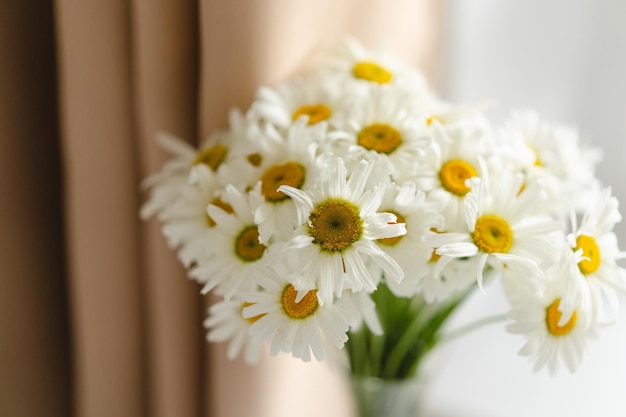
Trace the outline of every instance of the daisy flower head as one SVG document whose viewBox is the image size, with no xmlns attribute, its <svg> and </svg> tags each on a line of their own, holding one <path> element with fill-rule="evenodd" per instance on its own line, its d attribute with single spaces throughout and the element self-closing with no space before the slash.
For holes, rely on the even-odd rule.
<svg viewBox="0 0 626 417">
<path fill-rule="evenodd" d="M 228 204 L 232 209 L 232 213 L 217 205 L 211 203 L 207 209 L 207 213 L 215 223 L 215 227 L 211 231 L 211 242 L 209 254 L 205 258 L 198 260 L 197 266 L 190 272 L 191 277 L 205 284 L 201 292 L 205 294 L 215 288 L 227 301 L 238 291 L 252 290 L 257 286 L 256 281 L 267 271 L 264 260 L 268 248 L 258 241 L 259 233 L 258 228 L 254 221 L 248 194 L 239 190 L 232 185 L 228 185 L 221 197 L 222 201 Z"/>
<path fill-rule="evenodd" d="M 551 233 L 560 230 L 561 223 L 551 218 L 534 215 L 536 206 L 541 204 L 547 196 L 538 182 L 520 193 L 523 180 L 523 176 L 507 171 L 500 173 L 498 177 L 490 177 L 485 168 L 483 177 L 470 180 L 471 190 L 466 197 L 465 206 L 466 232 L 449 232 L 429 235 L 423 238 L 426 244 L 436 249 L 436 253 L 441 256 L 433 270 L 436 277 L 452 259 L 478 257 L 479 261 L 475 270 L 465 272 L 476 277 L 478 284 L 482 286 L 485 264 L 501 271 L 504 267 L 519 271 L 533 278 L 536 285 L 540 288 L 543 273 L 538 264 L 547 255 L 554 251 Z"/>
<path fill-rule="evenodd" d="M 621 221 L 617 199 L 611 195 L 611 188 L 605 188 L 592 201 L 582 218 L 580 225 L 576 225 L 576 216 L 572 214 L 572 232 L 567 237 L 570 251 L 575 253 L 569 258 L 573 260 L 573 271 L 568 282 L 567 290 L 564 296 L 563 309 L 566 314 L 571 312 L 578 299 L 584 308 L 592 310 L 595 315 L 595 319 L 604 322 L 613 321 L 616 317 L 619 306 L 619 299 L 617 295 L 626 293 L 626 271 L 618 265 L 617 261 L 623 258 L 624 254 L 619 250 L 617 238 L 613 230 L 615 224 Z"/>
<path fill-rule="evenodd" d="M 349 323 L 354 320 L 350 312 L 338 304 L 329 303 L 320 304 L 316 289 L 299 292 L 290 281 L 290 270 L 280 263 L 275 269 L 275 274 L 259 281 L 262 290 L 252 293 L 246 294 L 247 305 L 243 310 L 243 316 L 255 320 L 248 330 L 258 343 L 265 341 L 270 342 L 270 354 L 276 356 L 280 351 L 291 353 L 293 357 L 309 362 L 312 354 L 319 361 L 324 360 L 329 349 L 341 349 L 348 338 Z"/>
<path fill-rule="evenodd" d="M 223 187 L 219 177 L 212 173 L 206 165 L 200 164 L 192 168 L 193 183 L 189 182 L 181 184 L 179 195 L 175 202 L 163 210 L 162 215 L 163 226 L 162 231 L 170 247 L 179 249 L 179 258 L 186 267 L 190 267 L 201 258 L 208 256 L 207 250 L 210 245 L 210 230 L 215 226 L 215 222 L 207 212 L 207 207 L 212 203 L 228 213 L 232 213 L 233 209 L 230 205 L 219 198 L 219 194 Z"/>
<path fill-rule="evenodd" d="M 355 165 L 362 159 L 372 160 L 384 165 L 384 169 L 390 172 L 394 179 L 401 181 L 405 178 L 411 178 L 416 172 L 416 167 L 431 143 L 431 138 L 425 134 L 425 116 L 413 111 L 407 97 L 404 93 L 385 88 L 369 89 L 363 96 L 353 102 L 342 121 L 336 125 L 338 130 L 329 133 L 327 145 L 324 149 L 343 157 L 346 162 Z"/>
<path fill-rule="evenodd" d="M 325 77 L 321 77 L 317 74 L 312 74 L 306 77 L 297 78 L 273 87 L 262 87 L 257 91 L 255 100 L 252 105 L 251 111 L 254 115 L 283 129 L 287 128 L 301 117 L 305 118 L 308 126 L 324 122 L 332 125 L 336 118 L 337 111 L 347 97 L 341 94 L 341 87 Z"/>
<path fill-rule="evenodd" d="M 402 297 L 410 297 L 415 295 L 419 289 L 421 280 L 429 271 L 428 265 L 433 250 L 422 242 L 422 237 L 434 229 L 441 229 L 443 225 L 443 218 L 440 213 L 438 204 L 428 201 L 424 192 L 417 189 L 416 183 L 408 182 L 400 186 L 393 184 L 388 184 L 385 188 L 385 193 L 381 206 L 381 211 L 395 214 L 397 223 L 404 223 L 407 231 L 406 235 L 376 240 L 376 243 L 381 249 L 395 260 L 404 272 L 404 279 L 399 282 L 392 280 L 387 281 L 388 288 L 396 295 Z M 384 276 L 383 271 L 375 264 L 369 267 L 377 271 L 375 275 Z"/>
<path fill-rule="evenodd" d="M 253 168 L 247 161 L 242 161 L 239 166 L 245 165 L 250 171 L 250 180 L 247 181 L 252 189 L 250 194 L 255 223 L 258 225 L 260 242 L 267 245 L 271 239 L 278 240 L 285 240 L 291 237 L 294 230 L 299 226 L 297 211 L 291 197 L 277 189 L 284 184 L 299 189 L 306 189 L 319 172 L 317 164 L 318 144 L 326 136 L 326 125 L 319 125 L 312 128 L 307 126 L 307 120 L 303 118 L 298 120 L 283 133 L 269 126 L 256 136 L 259 147 L 259 164 Z M 240 172 L 245 168 L 241 167 Z"/>
<path fill-rule="evenodd" d="M 556 263 L 546 271 L 546 287 L 543 293 L 537 294 L 529 284 L 523 289 L 523 285 L 530 282 L 513 270 L 507 273 L 518 276 L 511 277 L 511 282 L 517 282 L 516 294 L 512 301 L 512 309 L 508 316 L 513 322 L 506 327 L 508 331 L 515 334 L 524 334 L 528 340 L 519 353 L 523 356 L 527 356 L 534 367 L 535 373 L 546 366 L 551 375 L 558 372 L 560 364 L 564 364 L 572 373 L 580 366 L 586 355 L 588 340 L 597 337 L 597 327 L 594 323 L 589 312 L 577 305 L 567 319 L 563 322 L 563 315 L 561 311 L 561 304 L 570 271 L 567 263 Z"/>
<path fill-rule="evenodd" d="M 436 126 L 433 130 L 434 146 L 430 152 L 426 162 L 418 166 L 417 181 L 419 187 L 427 192 L 430 199 L 439 203 L 445 220 L 444 229 L 449 230 L 463 230 L 465 221 L 464 212 L 465 197 L 471 190 L 468 180 L 481 176 L 485 159 L 491 156 L 490 137 L 486 131 L 475 126 L 471 127 L 458 126 L 445 129 Z"/>
<path fill-rule="evenodd" d="M 215 303 L 209 309 L 209 313 L 203 324 L 207 331 L 207 340 L 210 342 L 228 342 L 227 356 L 230 360 L 234 360 L 242 354 L 246 362 L 250 364 L 255 364 L 259 362 L 262 344 L 250 336 L 249 331 L 252 324 L 261 317 L 254 317 L 244 318 L 242 314 L 243 309 L 250 304 L 236 297 L 228 301 L 223 300 Z"/>
<path fill-rule="evenodd" d="M 377 86 L 386 85 L 416 92 L 424 92 L 428 88 L 424 76 L 414 69 L 408 67 L 393 57 L 383 52 L 369 50 L 354 38 L 348 38 L 343 42 L 325 59 L 320 68 L 320 72 L 326 77 L 337 77 L 337 81 L 342 85 L 349 85 L 358 88 L 367 88 L 373 85 Z"/>
<path fill-rule="evenodd" d="M 181 185 L 184 185 L 188 180 L 188 176 L 198 151 L 193 146 L 171 134 L 164 132 L 159 132 L 156 136 L 156 140 L 160 147 L 170 154 L 171 158 L 164 164 L 158 172 L 146 178 L 142 183 L 142 188 L 151 190 L 148 200 L 141 206 L 140 217 L 145 220 L 159 213 L 177 199 Z"/>
<path fill-rule="evenodd" d="M 563 195 L 573 202 L 577 210 L 582 211 L 592 195 L 600 189 L 599 182 L 594 174 L 595 165 L 600 161 L 602 156 L 599 150 L 581 143 L 579 132 L 574 128 L 561 124 L 549 122 L 543 119 L 535 111 L 513 111 L 505 126 L 507 130 L 511 135 L 519 137 L 515 141 L 522 144 L 526 149 L 521 151 L 526 155 L 523 170 L 529 178 L 542 178 L 548 186 L 547 191 L 554 195 Z M 519 145 L 515 148 L 520 149 Z"/>
<path fill-rule="evenodd" d="M 151 195 L 141 208 L 140 214 L 143 219 L 147 219 L 160 212 L 177 200 L 180 188 L 184 188 L 184 184 L 189 181 L 193 182 L 196 180 L 193 167 L 203 165 L 215 174 L 225 166 L 242 149 L 248 149 L 240 144 L 245 135 L 249 122 L 249 118 L 245 116 L 237 109 L 232 109 L 229 113 L 229 128 L 212 134 L 197 148 L 171 134 L 164 132 L 158 133 L 156 137 L 157 143 L 172 156 L 163 166 L 159 172 L 148 177 L 142 184 L 144 188 L 151 189 Z"/>
<path fill-rule="evenodd" d="M 293 256 L 296 260 L 295 271 L 297 278 L 294 282 L 296 289 L 301 292 L 317 289 L 321 303 L 333 303 L 333 292 L 339 296 L 345 289 L 373 292 L 379 279 L 366 266 L 367 262 L 377 263 L 384 272 L 387 279 L 399 281 L 403 278 L 403 271 L 396 262 L 376 245 L 375 240 L 399 236 L 406 233 L 405 224 L 396 223 L 396 215 L 377 212 L 383 197 L 384 189 L 380 187 L 364 190 L 372 169 L 372 162 L 364 161 L 349 175 L 341 158 L 331 158 L 316 182 L 306 191 L 283 185 L 278 189 L 293 198 L 296 205 L 301 226 L 295 231 L 293 236 L 286 244 L 282 256 Z"/>
</svg>

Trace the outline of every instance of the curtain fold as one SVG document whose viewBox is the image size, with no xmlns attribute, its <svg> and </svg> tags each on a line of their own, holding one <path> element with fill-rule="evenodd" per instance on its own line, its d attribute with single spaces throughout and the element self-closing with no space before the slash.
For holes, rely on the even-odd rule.
<svg viewBox="0 0 626 417">
<path fill-rule="evenodd" d="M 0 4 L 0 416 L 39 416 L 62 417 L 70 415 L 72 397 L 71 356 L 65 274 L 61 175 L 56 96 L 56 65 L 52 3 L 8 1 Z"/>
<path fill-rule="evenodd" d="M 435 0 L 362 1 L 220 0 L 183 1 L 167 0 L 51 1 L 42 3 L 27 0 L 0 3 L 0 146 L 0 185 L 3 191 L 0 241 L 3 289 L 0 293 L 0 415 L 105 417 L 238 417 L 291 417 L 297 408 L 300 416 L 346 416 L 353 412 L 342 376 L 324 364 L 305 364 L 285 356 L 267 357 L 256 367 L 226 360 L 224 346 L 207 344 L 202 323 L 210 301 L 200 295 L 198 285 L 187 278 L 173 251 L 167 247 L 155 219 L 142 223 L 137 213 L 147 194 L 139 187 L 143 178 L 157 171 L 168 156 L 155 143 L 156 132 L 167 131 L 195 145 L 216 129 L 226 127 L 229 108 L 236 106 L 246 111 L 259 85 L 277 83 L 315 61 L 326 49 L 350 33 L 372 47 L 381 43 L 402 59 L 436 74 L 439 3 Z"/>
<path fill-rule="evenodd" d="M 133 86 L 131 72 L 130 11 L 127 2 L 118 0 L 103 2 L 79 2 L 59 0 L 56 3 L 62 157 L 65 176 L 65 213 L 74 356 L 75 414 L 79 416 L 136 416 L 145 414 L 143 350 L 146 330 L 142 324 L 141 265 L 138 210 L 140 200 L 137 190 L 139 174 L 136 164 L 137 146 L 134 133 L 135 125 L 132 103 Z"/>
<path fill-rule="evenodd" d="M 132 67 L 135 132 L 138 145 L 138 162 L 142 179 L 156 172 L 165 160 L 166 154 L 156 146 L 155 137 L 158 131 L 165 131 L 194 143 L 197 135 L 196 127 L 198 78 L 197 5 L 192 2 L 135 0 L 132 5 Z M 203 312 L 197 284 L 185 278 L 184 270 L 161 236 L 158 219 L 152 219 L 142 227 L 141 237 L 143 292 L 145 303 L 143 321 L 146 332 L 145 361 L 147 376 L 147 409 L 150 416 L 199 416 L 202 405 L 200 400 L 203 387 L 203 351 L 205 342 L 202 331 Z"/>
</svg>

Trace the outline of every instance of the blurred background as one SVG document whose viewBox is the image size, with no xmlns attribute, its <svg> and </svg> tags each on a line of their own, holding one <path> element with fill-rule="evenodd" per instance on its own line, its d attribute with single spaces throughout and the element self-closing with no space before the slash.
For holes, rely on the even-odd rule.
<svg viewBox="0 0 626 417">
<path fill-rule="evenodd" d="M 497 123 L 513 108 L 532 108 L 548 119 L 578 126 L 586 140 L 605 151 L 596 173 L 626 203 L 626 2 L 619 0 L 525 0 L 321 0 L 314 2 L 283 0 L 187 0 L 33 1 L 0 0 L 0 416 L 15 417 L 170 417 L 289 417 L 298 409 L 300 417 L 348 417 L 352 411 L 344 381 L 324 364 L 304 364 L 284 356 L 265 360 L 256 368 L 226 361 L 222 346 L 206 346 L 202 322 L 207 306 L 161 238 L 157 222 L 140 223 L 137 212 L 144 197 L 137 186 L 143 177 L 158 170 L 166 155 L 154 145 L 154 132 L 165 129 L 195 144 L 224 123 L 230 106 L 248 107 L 257 86 L 283 80 L 348 33 L 358 37 L 368 48 L 384 44 L 399 58 L 422 69 L 443 97 L 456 103 L 495 99 L 498 104 L 487 113 Z M 489 326 L 449 344 L 437 355 L 424 417 L 554 417 L 626 417 L 626 308 L 617 324 L 602 330 L 599 339 L 589 344 L 589 357 L 576 374 L 533 374 L 525 359 L 517 355 L 525 340 L 507 334 L 502 325 Z M 508 307 L 498 286 L 474 295 L 453 319 L 452 328 Z M 626 243 L 626 221 L 617 226 L 618 238 Z"/>
</svg>

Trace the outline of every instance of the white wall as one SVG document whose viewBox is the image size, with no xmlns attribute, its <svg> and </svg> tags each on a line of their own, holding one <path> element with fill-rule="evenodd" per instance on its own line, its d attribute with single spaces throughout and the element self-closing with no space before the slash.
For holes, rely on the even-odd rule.
<svg viewBox="0 0 626 417">
<path fill-rule="evenodd" d="M 622 213 L 626 212 L 626 1 L 616 0 L 551 0 L 446 0 L 447 18 L 443 96 L 455 102 L 469 102 L 487 98 L 497 98 L 499 106 L 488 113 L 496 121 L 501 121 L 510 108 L 533 108 L 548 119 L 577 125 L 590 142 L 603 148 L 606 155 L 596 172 L 605 185 L 611 185 L 622 205 Z M 589 357 L 576 374 L 572 375 L 565 371 L 551 378 L 546 371 L 534 374 L 524 358 L 516 354 L 523 344 L 523 338 L 507 334 L 503 326 L 495 325 L 472 334 L 448 346 L 441 355 L 442 373 L 432 378 L 431 394 L 427 400 L 430 417 L 590 417 L 626 417 L 626 303 L 617 325 L 602 329 L 599 339 L 590 343 Z M 498 311 L 505 312 L 507 307 L 499 288 L 490 288 L 486 295 L 476 294 L 456 318 L 457 324 Z M 616 227 L 622 248 L 626 248 L 626 220 Z"/>
</svg>

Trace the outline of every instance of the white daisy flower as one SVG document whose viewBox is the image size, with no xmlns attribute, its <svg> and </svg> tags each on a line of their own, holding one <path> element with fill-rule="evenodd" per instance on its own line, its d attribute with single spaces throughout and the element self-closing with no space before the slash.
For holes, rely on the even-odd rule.
<svg viewBox="0 0 626 417">
<path fill-rule="evenodd" d="M 318 144 L 326 134 L 326 127 L 322 125 L 309 128 L 305 119 L 300 119 L 290 126 L 284 135 L 273 129 L 267 130 L 265 135 L 258 136 L 258 141 L 261 145 L 261 151 L 262 161 L 254 171 L 255 186 L 251 192 L 255 223 L 259 226 L 260 242 L 267 245 L 271 239 L 280 240 L 285 240 L 290 238 L 296 228 L 300 226 L 295 205 L 290 196 L 278 190 L 281 185 L 285 185 L 304 190 L 308 187 L 311 180 L 319 175 L 316 159 L 317 155 Z"/>
<path fill-rule="evenodd" d="M 576 226 L 576 217 L 572 214 L 572 233 L 567 237 L 570 248 L 575 254 L 572 262 L 576 265 L 573 269 L 563 301 L 562 311 L 567 317 L 578 301 L 585 310 L 591 310 L 596 315 L 595 319 L 605 322 L 615 320 L 619 304 L 618 294 L 626 293 L 626 271 L 617 265 L 617 261 L 623 258 L 623 253 L 619 251 L 617 238 L 613 230 L 615 224 L 622 220 L 618 208 L 618 201 L 611 193 L 611 188 L 606 188 L 593 199 L 583 217 L 580 226 Z"/>
<path fill-rule="evenodd" d="M 316 290 L 309 290 L 300 295 L 292 283 L 286 279 L 290 272 L 282 264 L 276 267 L 276 275 L 271 278 L 260 280 L 260 284 L 263 290 L 244 295 L 249 304 L 243 310 L 243 316 L 247 318 L 256 318 L 255 322 L 250 327 L 249 333 L 258 340 L 270 342 L 270 354 L 274 356 L 281 351 L 291 353 L 293 357 L 302 359 L 307 362 L 311 360 L 311 352 L 317 360 L 322 361 L 326 356 L 326 351 L 331 347 L 338 349 L 342 348 L 348 338 L 347 334 L 350 322 L 354 320 L 349 311 L 340 306 L 331 303 L 321 304 L 318 299 Z"/>
<path fill-rule="evenodd" d="M 512 309 L 508 317 L 514 321 L 506 327 L 510 333 L 526 335 L 528 341 L 519 353 L 523 356 L 527 356 L 534 366 L 534 372 L 547 367 L 550 373 L 554 374 L 558 371 L 560 363 L 564 363 L 570 372 L 574 372 L 585 358 L 587 341 L 597 335 L 596 327 L 591 318 L 590 314 L 579 306 L 574 309 L 567 321 L 563 322 L 560 307 L 569 273 L 569 268 L 566 263 L 557 263 L 546 271 L 547 283 L 544 293 L 539 295 L 533 290 L 533 285 L 523 286 L 530 283 L 524 275 L 510 271 L 506 273 L 514 275 L 507 281 L 516 283 L 515 295 L 512 299 Z"/>
<path fill-rule="evenodd" d="M 529 178 L 542 178 L 546 183 L 548 192 L 553 195 L 564 196 L 575 204 L 576 209 L 582 211 L 592 195 L 600 189 L 599 182 L 594 175 L 594 168 L 601 158 L 601 152 L 597 149 L 581 144 L 578 131 L 571 127 L 555 123 L 550 123 L 542 119 L 535 111 L 514 111 L 506 124 L 506 129 L 512 137 L 518 137 L 513 141 L 524 143 L 521 148 L 518 144 L 515 148 L 525 155 L 524 159 L 526 163 L 523 169 Z M 519 150 L 525 146 L 526 150 Z M 529 151 L 532 156 L 528 157 Z"/>
<path fill-rule="evenodd" d="M 219 198 L 218 194 L 223 189 L 219 177 L 203 164 L 192 167 L 194 183 L 185 183 L 181 184 L 178 198 L 170 206 L 163 209 L 162 214 L 163 226 L 162 231 L 167 240 L 170 247 L 179 249 L 179 258 L 186 267 L 190 267 L 201 258 L 208 256 L 207 250 L 210 246 L 211 237 L 209 232 L 216 224 L 207 212 L 207 207 L 211 204 L 216 205 L 228 213 L 232 213 L 233 209 L 230 205 Z"/>
<path fill-rule="evenodd" d="M 386 281 L 389 288 L 395 295 L 402 297 L 413 297 L 419 289 L 422 278 L 429 272 L 428 263 L 432 255 L 432 249 L 422 243 L 422 237 L 434 229 L 441 229 L 443 225 L 443 218 L 439 211 L 439 204 L 427 201 L 424 193 L 416 187 L 415 183 L 407 182 L 400 187 L 395 184 L 390 184 L 385 187 L 385 194 L 381 207 L 382 211 L 394 214 L 397 218 L 396 223 L 405 223 L 407 231 L 406 235 L 391 238 L 381 239 L 376 241 L 379 247 L 396 261 L 404 272 L 404 278 L 400 283 L 393 280 Z M 375 275 L 383 276 L 383 271 L 375 264 L 369 267 L 376 271 Z"/>
<path fill-rule="evenodd" d="M 241 353 L 248 364 L 255 364 L 259 362 L 261 350 L 261 343 L 253 338 L 248 333 L 251 325 L 258 320 L 261 316 L 244 318 L 241 311 L 250 304 L 235 298 L 227 301 L 223 301 L 217 302 L 209 308 L 209 314 L 204 323 L 204 327 L 208 329 L 207 338 L 208 342 L 229 342 L 227 350 L 227 357 L 232 360 L 236 359 Z"/>
<path fill-rule="evenodd" d="M 193 167 L 199 165 L 205 165 L 215 174 L 224 167 L 225 163 L 234 157 L 246 147 L 240 145 L 249 121 L 236 109 L 232 109 L 229 114 L 229 130 L 218 131 L 209 136 L 197 149 L 186 142 L 168 133 L 161 132 L 157 135 L 156 139 L 160 146 L 173 156 L 165 163 L 159 172 L 149 177 L 142 183 L 143 188 L 151 188 L 151 195 L 141 208 L 140 213 L 142 219 L 147 219 L 158 213 L 176 201 L 179 196 L 179 191 L 187 181 L 195 182 Z"/>
<path fill-rule="evenodd" d="M 443 129 L 439 126 L 433 126 L 433 132 L 435 140 L 435 151 L 430 153 L 425 163 L 419 165 L 417 177 L 418 187 L 428 193 L 429 199 L 439 203 L 445 220 L 444 228 L 449 231 L 463 229 L 465 221 L 464 212 L 465 197 L 470 191 L 468 180 L 482 175 L 482 161 L 490 156 L 490 138 L 483 128 L 459 126 Z"/>
<path fill-rule="evenodd" d="M 403 277 L 403 272 L 396 262 L 373 242 L 377 239 L 389 238 L 406 234 L 405 224 L 397 224 L 394 214 L 377 212 L 385 190 L 381 187 L 363 191 L 372 169 L 372 162 L 362 161 L 358 168 L 348 177 L 343 161 L 338 158 L 330 160 L 315 184 L 307 192 L 288 186 L 281 186 L 279 190 L 292 197 L 296 204 L 302 225 L 287 243 L 283 256 L 291 255 L 297 258 L 296 273 L 298 277 L 294 282 L 297 290 L 303 292 L 318 289 L 321 303 L 333 303 L 333 292 L 339 296 L 346 288 L 356 292 L 364 290 L 369 292 L 374 291 L 379 278 L 366 268 L 366 263 L 369 259 L 384 271 L 386 279 L 400 281 Z"/>
<path fill-rule="evenodd" d="M 410 104 L 405 95 L 386 88 L 370 88 L 363 97 L 355 101 L 349 109 L 347 114 L 337 126 L 338 130 L 330 133 L 326 149 L 344 158 L 347 163 L 352 161 L 355 166 L 362 159 L 373 160 L 380 164 L 384 164 L 384 169 L 390 172 L 395 179 L 401 181 L 405 178 L 411 178 L 416 172 L 416 167 L 431 143 L 431 138 L 426 135 L 426 122 L 425 115 L 420 115 L 412 111 Z"/>
<path fill-rule="evenodd" d="M 263 119 L 281 128 L 286 129 L 300 117 L 305 117 L 308 126 L 323 122 L 332 124 L 342 103 L 347 97 L 341 94 L 342 89 L 337 85 L 326 78 L 314 75 L 304 78 L 297 78 L 273 87 L 261 87 L 257 92 L 255 100 L 251 108 L 251 112 Z"/>
<path fill-rule="evenodd" d="M 193 278 L 205 284 L 201 293 L 207 293 L 215 288 L 228 300 L 238 291 L 249 291 L 256 287 L 258 279 L 267 272 L 263 261 L 267 250 L 266 246 L 260 243 L 258 239 L 259 235 L 258 228 L 254 221 L 248 195 L 238 190 L 233 185 L 227 185 L 221 200 L 231 206 L 233 210 L 232 214 L 217 205 L 211 204 L 206 211 L 215 223 L 212 233 L 212 239 L 209 255 L 205 258 L 198 260 L 198 265 L 189 273 Z"/>
<path fill-rule="evenodd" d="M 351 84 L 365 86 L 369 84 L 382 85 L 388 85 L 405 89 L 409 89 L 414 92 L 421 92 L 427 89 L 425 79 L 417 70 L 408 67 L 391 56 L 382 52 L 370 51 L 353 38 L 348 38 L 333 51 L 322 64 L 320 68 L 324 76 L 334 75 L 339 79 L 340 85 Z"/>
<path fill-rule="evenodd" d="M 141 218 L 145 220 L 159 213 L 175 201 L 179 194 L 180 187 L 187 182 L 189 173 L 198 152 L 195 148 L 186 142 L 168 133 L 161 132 L 156 135 L 156 142 L 172 156 L 162 167 L 160 171 L 146 178 L 142 183 L 142 188 L 151 189 L 150 196 L 141 208 L 140 213 Z"/>
<path fill-rule="evenodd" d="M 466 272 L 476 277 L 478 284 L 482 286 L 484 268 L 487 264 L 499 271 L 505 266 L 536 278 L 535 282 L 539 285 L 543 273 L 538 265 L 545 255 L 554 251 L 550 233 L 560 229 L 560 223 L 552 219 L 533 216 L 536 205 L 541 204 L 547 196 L 538 183 L 520 193 L 523 177 L 507 171 L 499 174 L 499 178 L 492 178 L 485 172 L 482 177 L 470 180 L 471 192 L 467 194 L 465 204 L 465 214 L 467 225 L 467 232 L 462 233 L 454 232 L 434 234 L 424 237 L 424 243 L 436 249 L 436 253 L 441 255 L 434 270 L 435 277 L 439 274 L 453 258 L 478 257 L 480 260 L 476 268 Z"/>
</svg>

